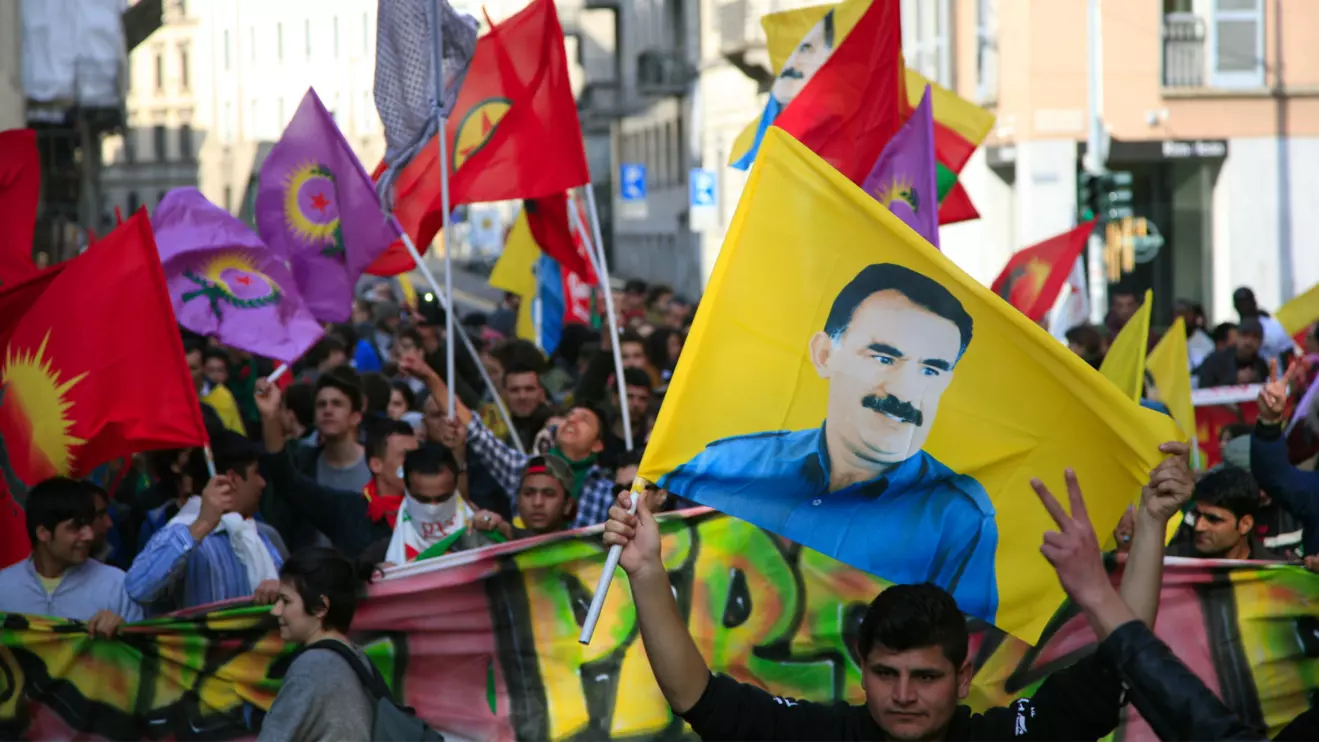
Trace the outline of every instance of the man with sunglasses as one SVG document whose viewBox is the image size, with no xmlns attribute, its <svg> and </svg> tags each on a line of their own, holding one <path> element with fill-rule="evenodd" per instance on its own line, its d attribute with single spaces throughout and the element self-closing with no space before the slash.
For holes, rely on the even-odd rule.
<svg viewBox="0 0 1319 742">
<path fill-rule="evenodd" d="M 1194 524 L 1193 539 L 1171 547 L 1168 552 L 1169 556 L 1266 561 L 1283 561 L 1283 557 L 1263 547 L 1253 536 L 1256 515 L 1260 507 L 1260 488 L 1250 473 L 1238 467 L 1226 466 L 1208 473 L 1196 483 L 1189 515 Z"/>
</svg>

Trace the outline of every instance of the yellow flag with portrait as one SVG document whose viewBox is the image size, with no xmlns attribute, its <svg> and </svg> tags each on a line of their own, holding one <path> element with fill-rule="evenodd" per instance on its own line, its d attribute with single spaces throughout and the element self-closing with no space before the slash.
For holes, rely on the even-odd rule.
<svg viewBox="0 0 1319 742">
<path fill-rule="evenodd" d="M 1055 575 L 1039 552 L 1043 533 L 1055 526 L 1028 483 L 1035 476 L 1061 492 L 1065 467 L 1076 469 L 1099 534 L 1111 529 L 1159 459 L 1159 443 L 1181 438 L 1172 419 L 1134 404 L 1048 334 L 953 264 L 881 205 L 781 130 L 770 127 L 738 207 L 641 464 L 640 477 L 889 580 L 904 583 L 935 582 L 953 594 L 963 612 L 982 618 L 1030 642 L 1037 638 L 1063 596 Z"/>
</svg>

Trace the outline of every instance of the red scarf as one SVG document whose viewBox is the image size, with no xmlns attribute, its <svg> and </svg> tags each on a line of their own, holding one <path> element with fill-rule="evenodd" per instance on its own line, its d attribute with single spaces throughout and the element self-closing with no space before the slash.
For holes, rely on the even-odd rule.
<svg viewBox="0 0 1319 742">
<path fill-rule="evenodd" d="M 385 518 L 391 529 L 395 527 L 398 515 L 404 499 L 404 495 L 379 495 L 377 484 L 373 477 L 364 488 L 362 494 L 366 498 L 368 506 L 368 518 L 374 522 Z"/>
</svg>

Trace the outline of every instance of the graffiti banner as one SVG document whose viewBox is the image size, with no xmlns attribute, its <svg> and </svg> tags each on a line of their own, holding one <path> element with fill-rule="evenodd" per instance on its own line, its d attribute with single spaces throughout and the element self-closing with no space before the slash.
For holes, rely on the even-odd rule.
<svg viewBox="0 0 1319 742">
<path fill-rule="evenodd" d="M 583 647 L 576 640 L 605 557 L 598 537 L 591 535 L 516 542 L 402 567 L 370 589 L 354 623 L 355 634 L 398 696 L 452 740 L 681 739 L 691 735 L 668 707 L 653 680 L 625 583 L 611 591 L 592 645 Z M 271 673 L 288 655 L 265 608 L 240 607 L 198 615 L 181 615 L 125 626 L 116 641 L 91 640 L 80 624 L 14 615 L 4 617 L 0 637 L 0 739 L 240 739 L 253 737 L 279 688 Z M 823 701 L 862 702 L 861 668 L 853 646 L 865 608 L 884 582 L 742 522 L 709 511 L 693 511 L 663 520 L 664 558 L 692 635 L 713 669 L 781 694 Z M 1319 688 L 1319 622 L 1312 607 L 1319 594 L 1319 578 L 1298 568 L 1169 560 L 1157 633 L 1245 720 L 1276 731 L 1309 705 L 1309 694 Z M 1093 637 L 1082 618 L 1064 606 L 1049 624 L 1038 647 L 1029 646 L 975 619 L 970 622 L 976 678 L 969 704 L 981 709 L 1032 693 L 1047 674 L 1093 651 Z M 1129 708 L 1115 739 L 1153 740 L 1149 727 Z"/>
</svg>

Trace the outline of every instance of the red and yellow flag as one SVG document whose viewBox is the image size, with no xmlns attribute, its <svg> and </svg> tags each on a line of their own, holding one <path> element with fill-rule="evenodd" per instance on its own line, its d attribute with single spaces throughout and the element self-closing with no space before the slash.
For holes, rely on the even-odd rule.
<svg viewBox="0 0 1319 742">
<path fill-rule="evenodd" d="M 472 63 L 447 125 L 451 207 L 465 204 L 552 196 L 590 182 L 579 120 L 568 74 L 562 29 L 552 0 L 534 0 L 525 9 L 496 25 L 478 41 Z M 425 250 L 444 225 L 438 148 L 433 140 L 400 173 L 395 183 L 395 214 L 404 230 L 413 238 L 419 250 Z M 393 275 L 413 269 L 413 261 L 399 242 L 394 244 L 367 271 L 375 275 Z"/>
<path fill-rule="evenodd" d="M 27 488 L 54 475 L 82 477 L 104 462 L 146 450 L 204 445 L 207 440 L 199 403 L 186 362 L 149 221 L 143 209 L 77 258 L 0 292 L 0 436 L 6 456 L 0 462 L 6 486 Z"/>
<path fill-rule="evenodd" d="M 1035 322 L 1040 322 L 1049 311 L 1068 277 L 1077 258 L 1084 249 L 1095 222 L 1089 221 L 1071 230 L 1015 253 L 991 286 L 992 290 Z"/>
</svg>

